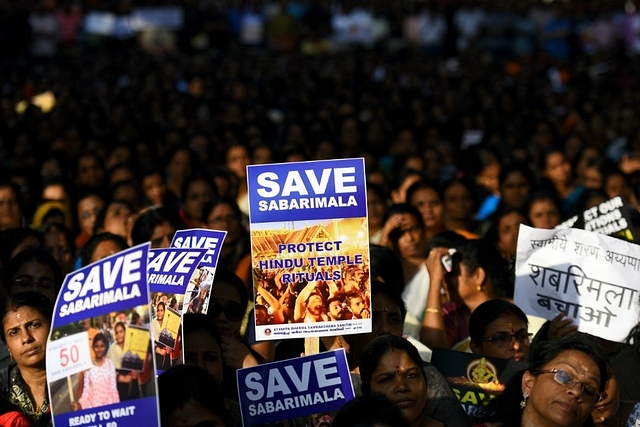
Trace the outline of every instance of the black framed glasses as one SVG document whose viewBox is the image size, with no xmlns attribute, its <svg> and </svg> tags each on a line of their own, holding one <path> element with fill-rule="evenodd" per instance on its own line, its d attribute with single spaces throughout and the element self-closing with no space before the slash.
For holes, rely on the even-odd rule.
<svg viewBox="0 0 640 427">
<path fill-rule="evenodd" d="M 13 285 L 17 287 L 23 288 L 23 290 L 40 288 L 41 289 L 52 289 L 54 286 L 54 282 L 52 279 L 44 277 L 37 280 L 30 276 L 17 276 L 12 282 Z"/>
<path fill-rule="evenodd" d="M 597 388 L 592 385 L 581 383 L 575 376 L 568 372 L 560 369 L 553 369 L 549 370 L 544 370 L 538 371 L 538 374 L 546 374 L 553 373 L 555 377 L 553 377 L 556 382 L 568 388 L 573 388 L 580 383 L 580 388 L 583 396 L 585 396 L 585 400 L 594 401 L 594 402 L 599 400 L 601 394 Z"/>
<path fill-rule="evenodd" d="M 213 302 L 212 303 L 208 311 L 215 320 L 223 311 L 227 318 L 231 321 L 238 321 L 244 318 L 245 311 L 244 307 L 240 304 L 235 302 L 228 302 L 223 306 Z"/>
<path fill-rule="evenodd" d="M 493 335 L 489 337 L 484 337 L 475 341 L 488 341 L 492 343 L 498 347 L 505 347 L 509 346 L 514 338 L 520 345 L 526 344 L 530 344 L 533 334 L 529 333 L 525 331 L 520 331 L 514 334 L 510 334 L 506 332 L 500 332 Z"/>
</svg>

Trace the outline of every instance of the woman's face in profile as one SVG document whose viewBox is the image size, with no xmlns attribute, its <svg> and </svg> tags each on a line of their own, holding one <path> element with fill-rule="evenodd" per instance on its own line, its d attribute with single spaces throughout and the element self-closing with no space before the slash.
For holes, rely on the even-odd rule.
<svg viewBox="0 0 640 427">
<path fill-rule="evenodd" d="M 383 395 L 393 402 L 400 410 L 407 421 L 411 424 L 420 417 L 427 400 L 427 392 L 426 383 L 420 368 L 404 350 L 392 349 L 383 355 L 371 377 L 371 393 Z"/>
</svg>

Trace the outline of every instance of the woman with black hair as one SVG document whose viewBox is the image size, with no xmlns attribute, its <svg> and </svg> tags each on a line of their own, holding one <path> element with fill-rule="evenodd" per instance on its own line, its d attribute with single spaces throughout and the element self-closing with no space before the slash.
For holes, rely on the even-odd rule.
<svg viewBox="0 0 640 427">
<path fill-rule="evenodd" d="M 364 349 L 374 340 L 379 337 L 391 335 L 408 342 L 412 345 L 421 346 L 419 341 L 402 337 L 404 320 L 407 312 L 400 294 L 387 283 L 374 280 L 371 287 L 372 303 L 372 329 L 371 333 L 361 334 L 345 335 L 342 339 L 347 342 L 349 350 L 348 359 L 355 391 L 359 396 L 362 370 L 361 364 L 365 359 Z M 453 394 L 445 379 L 436 368 L 429 364 L 420 362 L 426 377 L 428 401 L 422 410 L 426 416 L 452 426 L 464 427 L 470 425 L 470 420 Z M 423 346 L 420 355 L 424 358 L 430 357 L 429 349 Z"/>
<path fill-rule="evenodd" d="M 451 254 L 448 248 L 436 248 L 432 249 L 427 260 L 427 265 L 431 279 L 431 285 L 427 300 L 421 337 L 421 341 L 430 347 L 454 348 L 464 350 L 468 347 L 469 330 L 468 326 L 471 313 L 482 303 L 494 298 L 513 298 L 513 285 L 507 273 L 507 264 L 493 244 L 485 239 L 463 241 L 455 246 L 455 253 Z M 441 260 L 449 255 L 451 259 L 451 271 L 446 271 Z M 442 289 L 449 293 L 450 300 L 443 304 L 442 299 Z"/>
<path fill-rule="evenodd" d="M 444 212 L 444 219 L 446 228 L 454 231 L 470 239 L 479 237 L 478 233 L 479 225 L 475 218 L 475 214 L 477 207 L 477 202 L 474 197 L 473 189 L 470 183 L 464 179 L 454 179 L 445 183 L 442 188 Z"/>
<path fill-rule="evenodd" d="M 73 264 L 75 252 L 74 240 L 68 228 L 64 225 L 57 223 L 46 223 L 39 228 L 44 240 L 43 248 L 52 255 L 58 264 L 63 275 L 70 273 L 73 269 Z"/>
<path fill-rule="evenodd" d="M 131 228 L 136 215 L 130 205 L 126 201 L 118 200 L 111 200 L 104 204 L 97 214 L 94 225 L 94 234 L 109 232 L 120 236 L 125 239 L 128 243 L 131 241 Z"/>
<path fill-rule="evenodd" d="M 428 242 L 434 236 L 439 233 L 445 231 L 443 199 L 442 193 L 437 183 L 420 180 L 411 185 L 407 190 L 406 197 L 408 203 L 416 207 L 420 212 L 422 216 L 425 228 L 425 236 Z"/>
<path fill-rule="evenodd" d="M 427 403 L 427 380 L 422 368 L 422 361 L 416 348 L 404 338 L 393 335 L 383 335 L 370 342 L 363 351 L 360 361 L 360 372 L 362 380 L 362 391 L 364 396 L 381 395 L 392 401 L 401 412 L 411 427 L 441 426 L 445 425 L 424 415 L 424 409 Z"/>
<path fill-rule="evenodd" d="M 204 206 L 218 196 L 217 192 L 217 188 L 212 178 L 205 174 L 201 173 L 197 173 L 187 177 L 183 182 L 181 194 L 182 208 L 179 213 L 181 218 L 188 228 L 204 227 L 205 223 L 202 220 L 202 213 Z"/>
<path fill-rule="evenodd" d="M 553 193 L 547 192 L 537 192 L 530 197 L 524 211 L 526 213 L 528 220 L 532 227 L 544 229 L 552 229 L 561 223 L 562 219 L 560 203 Z"/>
<path fill-rule="evenodd" d="M 185 224 L 174 219 L 165 208 L 160 206 L 154 206 L 141 213 L 134 223 L 131 233 L 131 239 L 134 246 L 147 242 L 151 242 L 151 248 L 168 248 L 174 235 L 176 230 L 185 228 Z"/>
<path fill-rule="evenodd" d="M 34 426 L 45 426 L 51 424 L 51 415 L 47 390 L 46 367 L 46 346 L 53 313 L 53 302 L 40 293 L 34 292 L 21 292 L 4 299 L 0 311 L 0 318 L 2 325 L 0 332 L 0 337 L 8 349 L 12 360 L 10 365 L 0 370 L 0 398 L 18 407 L 23 414 L 27 416 Z"/>
<path fill-rule="evenodd" d="M 120 402 L 120 399 L 117 387 L 116 372 L 115 366 L 107 356 L 107 351 L 108 343 L 104 334 L 98 333 L 93 337 L 92 344 L 93 353 L 96 357 L 92 360 L 93 366 L 82 373 L 82 382 L 78 385 L 77 401 L 71 403 L 71 409 L 74 411 L 93 408 Z"/>
<path fill-rule="evenodd" d="M 117 322 L 114 326 L 114 332 L 115 342 L 109 346 L 107 356 L 116 368 L 116 377 L 118 393 L 121 401 L 135 399 L 140 397 L 140 384 L 138 380 L 138 373 L 133 371 L 122 369 L 122 361 L 125 354 L 124 347 L 126 328 L 124 322 Z"/>
<path fill-rule="evenodd" d="M 126 242 L 121 236 L 106 232 L 96 234 L 90 238 L 82 249 L 80 255 L 81 267 L 84 267 L 92 263 L 126 249 L 130 246 Z"/>
<path fill-rule="evenodd" d="M 205 205 L 202 211 L 202 221 L 207 229 L 226 231 L 227 233 L 220 251 L 220 255 L 218 265 L 235 272 L 243 281 L 248 289 L 252 287 L 251 264 L 251 247 L 249 234 L 243 225 L 243 215 L 237 203 L 233 199 L 226 197 L 218 197 Z"/>
<path fill-rule="evenodd" d="M 62 273 L 58 264 L 52 256 L 46 250 L 38 248 L 27 248 L 14 257 L 4 271 L 3 283 L 10 294 L 27 291 L 33 291 L 38 292 L 44 295 L 52 301 L 55 301 L 63 281 Z"/>
<path fill-rule="evenodd" d="M 561 206 L 564 214 L 566 215 L 573 211 L 577 201 L 585 187 L 580 184 L 576 184 L 573 172 L 572 167 L 563 151 L 556 147 L 551 147 L 541 156 L 539 168 L 544 179 L 543 183 L 546 189 L 555 193 L 561 201 Z"/>
<path fill-rule="evenodd" d="M 605 388 L 607 377 L 607 358 L 601 347 L 587 336 L 580 334 L 573 334 L 557 340 L 544 342 L 534 347 L 530 355 L 528 369 L 515 374 L 508 383 L 503 393 L 491 402 L 495 413 L 491 420 L 496 425 L 506 427 L 519 426 L 580 427 L 587 420 Z"/>
<path fill-rule="evenodd" d="M 532 335 L 528 331 L 528 320 L 522 309 L 508 301 L 500 299 L 493 299 L 483 303 L 476 308 L 470 316 L 469 323 L 470 349 L 473 353 L 486 356 L 519 361 L 527 361 Z"/>
<path fill-rule="evenodd" d="M 411 316 L 407 321 L 407 326 L 416 325 L 411 331 L 408 326 L 405 332 L 419 339 L 419 331 L 426 300 L 430 287 L 429 273 L 425 261 L 428 255 L 427 243 L 423 218 L 417 208 L 407 203 L 392 205 L 385 214 L 386 219 L 382 237 L 381 244 L 393 250 L 400 260 L 405 280 L 402 292 L 402 297 Z"/>
<path fill-rule="evenodd" d="M 241 327 L 249 302 L 247 290 L 241 279 L 231 271 L 224 268 L 217 268 L 211 292 L 207 316 L 213 319 L 222 339 L 222 357 L 224 365 L 224 373 L 221 385 L 225 396 L 234 400 L 238 400 L 238 394 L 236 378 L 236 370 L 257 365 L 265 361 L 263 357 L 247 345 L 241 334 Z"/>
<path fill-rule="evenodd" d="M 151 329 L 153 338 L 155 345 L 154 344 L 156 363 L 156 370 L 168 370 L 171 366 L 171 349 L 167 347 L 160 342 L 160 337 L 162 329 L 162 326 L 166 310 L 166 304 L 162 301 L 158 301 L 155 307 L 155 317 L 152 322 Z"/>
</svg>

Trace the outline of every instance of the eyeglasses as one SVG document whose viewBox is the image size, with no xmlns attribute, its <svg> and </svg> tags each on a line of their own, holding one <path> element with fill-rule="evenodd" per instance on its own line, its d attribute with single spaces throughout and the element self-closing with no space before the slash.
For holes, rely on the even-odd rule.
<svg viewBox="0 0 640 427">
<path fill-rule="evenodd" d="M 228 215 L 224 216 L 220 216 L 211 218 L 208 222 L 212 224 L 219 224 L 224 223 L 231 224 L 229 223 L 234 223 L 239 220 L 238 219 L 235 215 Z"/>
<path fill-rule="evenodd" d="M 43 289 L 50 289 L 54 287 L 54 281 L 49 278 L 42 278 L 39 280 L 35 280 L 30 276 L 18 276 L 12 281 L 13 285 L 24 288 L 35 289 L 35 287 Z"/>
<path fill-rule="evenodd" d="M 498 347 L 506 347 L 510 345 L 514 337 L 518 343 L 522 345 L 525 344 L 530 344 L 533 334 L 521 331 L 514 334 L 510 334 L 506 332 L 500 332 L 493 335 L 489 337 L 484 337 L 476 341 L 489 341 Z"/>
<path fill-rule="evenodd" d="M 233 302 L 229 302 L 222 306 L 213 302 L 209 309 L 209 314 L 210 312 L 214 319 L 218 317 L 223 311 L 225 315 L 230 321 L 238 321 L 244 319 L 245 310 L 241 304 Z"/>
<path fill-rule="evenodd" d="M 581 383 L 579 380 L 575 379 L 573 375 L 566 371 L 558 369 L 553 369 L 545 371 L 539 371 L 538 374 L 544 374 L 551 373 L 555 374 L 553 379 L 558 383 L 570 389 L 580 384 L 581 393 L 585 396 L 585 400 L 596 401 L 600 398 L 600 392 L 594 387 L 590 385 Z"/>
</svg>

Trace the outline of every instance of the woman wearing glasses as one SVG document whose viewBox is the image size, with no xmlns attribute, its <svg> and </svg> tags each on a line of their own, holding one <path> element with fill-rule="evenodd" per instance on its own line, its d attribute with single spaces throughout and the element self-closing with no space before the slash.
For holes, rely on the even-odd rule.
<svg viewBox="0 0 640 427">
<path fill-rule="evenodd" d="M 202 216 L 201 220 L 207 229 L 226 231 L 227 233 L 222 247 L 220 251 L 218 266 L 222 266 L 236 273 L 243 281 L 248 289 L 252 289 L 251 262 L 251 247 L 249 234 L 242 223 L 243 218 L 240 209 L 234 200 L 226 197 L 218 197 L 205 205 L 202 211 Z"/>
<path fill-rule="evenodd" d="M 492 402 L 496 411 L 493 421 L 504 427 L 521 426 L 576 427 L 582 426 L 591 413 L 604 390 L 607 379 L 606 356 L 601 348 L 588 337 L 580 334 L 573 334 L 557 340 L 544 342 L 534 347 L 529 358 L 529 368 L 513 376 L 503 393 Z"/>
<path fill-rule="evenodd" d="M 493 299 L 483 303 L 474 310 L 470 317 L 469 324 L 470 348 L 473 353 L 485 356 L 521 361 L 527 361 L 532 334 L 528 333 L 528 319 L 519 307 L 505 300 Z"/>
<path fill-rule="evenodd" d="M 32 291 L 37 292 L 45 296 L 55 303 L 57 295 L 63 281 L 63 277 L 60 268 L 53 257 L 46 250 L 39 248 L 27 248 L 16 255 L 11 261 L 4 272 L 4 281 L 10 294 L 28 291 Z"/>
<path fill-rule="evenodd" d="M 238 396 L 236 373 L 237 369 L 255 366 L 265 360 L 248 346 L 241 334 L 241 327 L 248 305 L 248 296 L 245 285 L 239 277 L 227 269 L 219 267 L 217 268 L 211 293 L 211 301 L 206 314 L 214 320 L 222 340 L 222 357 L 224 368 L 223 379 L 221 385 L 224 395 L 237 402 Z"/>
</svg>

